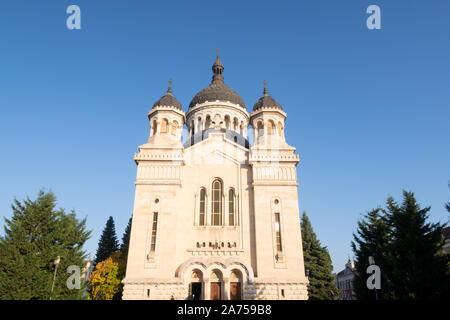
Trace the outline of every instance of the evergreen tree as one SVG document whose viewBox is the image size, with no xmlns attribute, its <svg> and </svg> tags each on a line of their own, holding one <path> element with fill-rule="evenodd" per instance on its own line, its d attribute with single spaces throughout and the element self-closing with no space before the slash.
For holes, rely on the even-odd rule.
<svg viewBox="0 0 450 320">
<path fill-rule="evenodd" d="M 445 205 L 445 207 L 450 214 L 450 202 L 447 202 Z M 449 184 L 449 189 L 450 187 L 450 182 Z"/>
<path fill-rule="evenodd" d="M 310 300 L 318 300 L 339 299 L 339 291 L 335 283 L 334 284 L 335 277 L 332 273 L 332 262 L 328 251 L 326 247 L 322 247 L 313 230 L 310 221 L 305 212 L 303 212 L 301 223 L 304 261 L 306 274 L 309 280 L 308 294 Z"/>
<path fill-rule="evenodd" d="M 380 266 L 381 276 L 381 290 L 378 290 L 378 298 L 383 299 L 424 299 L 449 298 L 450 280 L 449 267 L 450 255 L 442 253 L 442 247 L 444 243 L 443 230 L 444 225 L 437 223 L 427 223 L 429 207 L 421 208 L 417 203 L 413 193 L 404 191 L 402 205 L 397 204 L 392 197 L 388 197 L 386 209 L 374 209 L 366 215 L 364 220 L 358 222 L 357 236 L 354 234 L 353 250 L 356 256 L 356 270 L 358 274 L 354 281 L 354 288 L 358 299 L 375 299 L 375 292 L 366 288 L 368 256 L 374 256 L 376 265 Z"/>
<path fill-rule="evenodd" d="M 119 247 L 115 229 L 114 219 L 110 216 L 103 231 L 102 235 L 99 241 L 97 252 L 96 251 L 95 265 L 102 261 L 103 261 L 110 257 L 111 254 L 118 251 Z"/>
<path fill-rule="evenodd" d="M 390 253 L 391 261 L 389 275 L 394 291 L 394 298 L 399 299 L 423 299 L 450 298 L 450 278 L 449 269 L 450 255 L 442 253 L 442 247 L 444 243 L 443 230 L 444 226 L 439 223 L 431 223 L 427 222 L 429 215 L 430 207 L 421 208 L 417 202 L 412 192 L 403 191 L 403 202 L 399 206 L 391 196 L 387 202 L 388 222 L 391 227 L 391 238 Z"/>
<path fill-rule="evenodd" d="M 353 283 L 353 287 L 357 300 L 375 300 L 375 292 L 368 289 L 366 283 L 368 276 L 366 272 L 369 265 L 369 257 L 372 256 L 375 260 L 375 264 L 379 266 L 381 270 L 381 290 L 377 290 L 378 299 L 392 299 L 389 280 L 386 271 L 390 268 L 389 263 L 389 237 L 390 227 L 387 222 L 385 213 L 381 208 L 377 208 L 368 212 L 358 223 L 358 230 L 353 236 L 354 240 L 351 243 L 352 248 L 355 255 L 355 264 L 356 274 Z"/>
<path fill-rule="evenodd" d="M 125 260 L 128 254 L 128 251 L 130 239 L 131 229 L 132 218 L 130 218 L 127 225 L 123 235 L 122 237 L 122 241 L 121 245 L 120 250 L 125 258 Z"/>
<path fill-rule="evenodd" d="M 33 201 L 28 198 L 20 203 L 16 198 L 12 207 L 13 215 L 11 219 L 5 218 L 4 236 L 0 238 L 0 300 L 6 299 L 17 300 L 48 300 L 51 294 L 51 299 L 81 299 L 84 292 L 83 281 L 81 281 L 81 289 L 68 290 L 66 282 L 71 275 L 66 272 L 69 265 L 76 265 L 83 269 L 86 256 L 83 246 L 90 236 L 91 231 L 86 231 L 86 219 L 79 221 L 76 217 L 75 212 L 65 213 L 64 209 L 56 209 L 56 196 L 51 192 L 46 193 L 41 190 L 38 195 L 37 199 Z M 60 255 L 60 262 L 58 266 L 52 295 L 51 290 L 55 268 L 54 261 Z"/>
<path fill-rule="evenodd" d="M 120 255 L 118 258 L 118 278 L 122 280 L 125 278 L 127 262 L 128 255 L 128 251 L 130 239 L 131 229 L 132 218 L 130 218 L 127 225 L 124 233 L 122 237 L 122 243 L 120 249 Z M 124 284 L 120 283 L 118 290 L 115 294 L 113 299 L 116 300 L 120 300 L 122 296 L 123 290 L 123 285 Z"/>
</svg>

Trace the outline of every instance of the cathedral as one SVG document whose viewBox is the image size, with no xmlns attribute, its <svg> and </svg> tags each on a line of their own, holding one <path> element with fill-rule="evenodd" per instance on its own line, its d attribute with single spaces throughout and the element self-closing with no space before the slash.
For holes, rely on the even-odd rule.
<svg viewBox="0 0 450 320">
<path fill-rule="evenodd" d="M 135 300 L 188 299 L 197 300 L 307 299 L 308 280 L 305 274 L 298 202 L 296 166 L 300 160 L 295 148 L 287 144 L 284 134 L 286 114 L 281 105 L 270 96 L 264 82 L 263 94 L 249 113 L 241 96 L 225 84 L 223 75 L 224 67 L 218 54 L 212 68 L 212 83 L 194 96 L 185 114 L 180 102 L 174 96 L 171 82 L 165 95 L 155 102 L 148 114 L 150 126 L 149 139 L 134 156 L 137 167 L 136 185 L 131 234 L 126 274 L 122 299 Z M 187 128 L 187 135 L 183 133 L 183 128 Z"/>
</svg>

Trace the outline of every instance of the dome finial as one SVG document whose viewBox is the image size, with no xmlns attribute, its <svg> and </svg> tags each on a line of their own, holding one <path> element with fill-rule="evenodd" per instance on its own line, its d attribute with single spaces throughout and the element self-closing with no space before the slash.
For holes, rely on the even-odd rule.
<svg viewBox="0 0 450 320">
<path fill-rule="evenodd" d="M 264 90 L 263 92 L 264 96 L 268 96 L 267 83 L 267 82 L 265 79 L 263 82 L 264 86 Z"/>
<path fill-rule="evenodd" d="M 169 81 L 169 86 L 167 92 L 167 93 L 172 94 L 172 81 L 173 83 L 172 78 L 170 78 Z"/>
<path fill-rule="evenodd" d="M 217 46 L 217 57 L 212 67 L 213 73 L 213 82 L 218 82 L 216 81 L 223 82 L 223 75 L 222 75 L 224 68 L 220 59 L 220 50 Z"/>
</svg>

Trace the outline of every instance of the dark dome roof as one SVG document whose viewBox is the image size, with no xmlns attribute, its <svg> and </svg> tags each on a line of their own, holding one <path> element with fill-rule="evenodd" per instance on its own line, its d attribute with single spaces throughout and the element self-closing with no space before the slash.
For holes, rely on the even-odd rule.
<svg viewBox="0 0 450 320">
<path fill-rule="evenodd" d="M 215 100 L 224 101 L 228 101 L 235 104 L 239 104 L 243 109 L 247 108 L 243 100 L 238 93 L 233 90 L 226 85 L 223 81 L 213 81 L 210 85 L 199 92 L 195 95 L 190 104 L 189 108 L 193 107 L 197 104 L 203 103 L 207 101 L 217 101 Z"/>
<path fill-rule="evenodd" d="M 175 97 L 172 93 L 171 83 L 171 79 L 169 82 L 170 84 L 166 94 L 157 101 L 154 103 L 153 108 L 157 107 L 158 106 L 172 106 L 180 110 L 182 110 L 182 106 L 181 104 Z"/>
<path fill-rule="evenodd" d="M 282 110 L 282 106 L 271 97 L 268 93 L 266 86 L 266 82 L 264 82 L 264 90 L 263 95 L 255 104 L 253 108 L 253 111 L 255 111 L 263 107 L 268 107 L 280 109 Z"/>
<path fill-rule="evenodd" d="M 199 92 L 195 95 L 190 104 L 189 108 L 193 107 L 197 104 L 203 103 L 207 101 L 213 102 L 217 100 L 222 101 L 228 101 L 235 104 L 239 104 L 243 109 L 247 108 L 243 100 L 238 93 L 233 90 L 226 85 L 223 80 L 223 75 L 222 75 L 224 68 L 218 54 L 216 61 L 212 67 L 213 73 L 213 79 L 210 85 Z"/>
</svg>

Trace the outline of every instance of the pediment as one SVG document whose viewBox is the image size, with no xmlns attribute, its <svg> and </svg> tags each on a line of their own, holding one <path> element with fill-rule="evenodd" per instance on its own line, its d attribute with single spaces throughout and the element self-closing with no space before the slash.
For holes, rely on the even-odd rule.
<svg viewBox="0 0 450 320">
<path fill-rule="evenodd" d="M 185 164 L 215 164 L 219 165 L 224 164 L 245 164 L 248 160 L 249 150 L 225 138 L 224 133 L 213 133 L 208 138 L 185 149 L 184 156 Z"/>
</svg>

